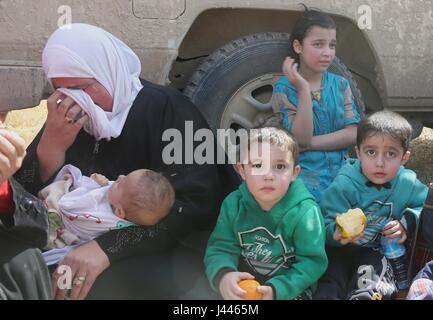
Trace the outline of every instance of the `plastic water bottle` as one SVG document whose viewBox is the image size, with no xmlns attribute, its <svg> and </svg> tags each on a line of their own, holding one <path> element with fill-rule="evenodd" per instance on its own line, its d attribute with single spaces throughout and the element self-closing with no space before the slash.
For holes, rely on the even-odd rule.
<svg viewBox="0 0 433 320">
<path fill-rule="evenodd" d="M 404 245 L 397 242 L 400 239 L 396 238 L 391 239 L 383 236 L 381 238 L 381 243 L 382 249 L 384 254 L 391 266 L 394 274 L 398 289 L 401 290 L 407 289 L 409 287 L 407 273 L 406 254 L 406 250 Z"/>
</svg>

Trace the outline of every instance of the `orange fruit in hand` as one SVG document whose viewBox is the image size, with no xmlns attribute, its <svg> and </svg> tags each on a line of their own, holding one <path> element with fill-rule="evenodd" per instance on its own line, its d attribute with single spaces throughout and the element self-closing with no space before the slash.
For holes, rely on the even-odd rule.
<svg viewBox="0 0 433 320">
<path fill-rule="evenodd" d="M 244 300 L 262 300 L 263 296 L 263 294 L 258 292 L 257 289 L 260 285 L 260 283 L 255 280 L 243 280 L 238 283 L 239 287 L 246 291 L 246 293 L 243 297 Z"/>
</svg>

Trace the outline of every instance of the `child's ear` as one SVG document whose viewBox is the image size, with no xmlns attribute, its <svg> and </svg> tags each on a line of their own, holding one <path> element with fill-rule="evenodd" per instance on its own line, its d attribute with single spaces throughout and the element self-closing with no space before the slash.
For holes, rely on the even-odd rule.
<svg viewBox="0 0 433 320">
<path fill-rule="evenodd" d="M 301 169 L 300 165 L 296 165 L 293 170 L 292 180 L 291 180 L 292 182 L 296 179 L 299 174 L 301 170 Z"/>
<path fill-rule="evenodd" d="M 245 174 L 244 165 L 240 163 L 237 163 L 236 165 L 238 172 L 240 175 L 243 181 L 244 179 L 245 181 Z"/>
<path fill-rule="evenodd" d="M 355 148 L 356 154 L 358 159 L 360 159 L 360 152 L 357 146 L 355 146 Z"/>
<path fill-rule="evenodd" d="M 298 41 L 300 40 L 294 40 L 293 43 L 293 48 L 296 53 L 299 54 L 302 52 L 302 44 Z"/>
<path fill-rule="evenodd" d="M 114 211 L 115 215 L 122 219 L 126 219 L 125 218 L 126 215 L 125 210 L 122 210 L 124 209 L 120 207 L 116 207 Z"/>
<path fill-rule="evenodd" d="M 411 153 L 409 152 L 411 151 L 406 151 L 402 158 L 402 164 L 404 165 L 409 161 Z"/>
</svg>

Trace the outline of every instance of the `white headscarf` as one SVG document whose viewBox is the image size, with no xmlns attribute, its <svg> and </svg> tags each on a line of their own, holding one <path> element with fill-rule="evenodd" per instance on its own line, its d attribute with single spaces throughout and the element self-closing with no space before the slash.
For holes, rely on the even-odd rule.
<svg viewBox="0 0 433 320">
<path fill-rule="evenodd" d="M 87 113 L 90 119 L 83 128 L 98 140 L 103 139 L 110 140 L 111 137 L 118 137 L 123 129 L 128 113 L 138 93 L 142 87 L 139 78 L 141 67 L 140 61 L 134 52 L 123 42 L 111 34 L 100 28 L 86 24 L 71 24 L 55 31 L 48 40 L 43 52 L 42 60 L 43 68 L 48 79 L 59 77 L 93 78 L 103 85 L 113 98 L 113 108 L 111 113 L 103 110 L 93 102 L 89 95 L 82 90 L 61 88 L 57 89 L 70 97 Z"/>
</svg>

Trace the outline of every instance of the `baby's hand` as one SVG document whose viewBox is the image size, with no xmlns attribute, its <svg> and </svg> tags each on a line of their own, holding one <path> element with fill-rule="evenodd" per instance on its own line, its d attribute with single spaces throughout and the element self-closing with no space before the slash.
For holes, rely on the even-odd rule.
<svg viewBox="0 0 433 320">
<path fill-rule="evenodd" d="M 257 289 L 257 291 L 263 294 L 263 298 L 262 300 L 275 300 L 273 290 L 271 286 L 259 286 Z"/>
<path fill-rule="evenodd" d="M 407 238 L 406 232 L 404 228 L 400 222 L 396 220 L 395 220 L 388 222 L 384 227 L 382 233 L 382 235 L 388 238 L 400 238 L 397 242 L 401 244 L 404 243 Z"/>
<path fill-rule="evenodd" d="M 238 282 L 245 279 L 255 279 L 250 273 L 244 272 L 236 272 L 232 271 L 227 273 L 221 278 L 219 286 L 219 291 L 224 300 L 241 300 L 246 293 L 246 291 L 242 289 L 238 286 Z"/>
<path fill-rule="evenodd" d="M 92 179 L 101 186 L 104 186 L 108 185 L 109 181 L 104 175 L 95 173 L 90 176 L 91 180 Z"/>
</svg>

